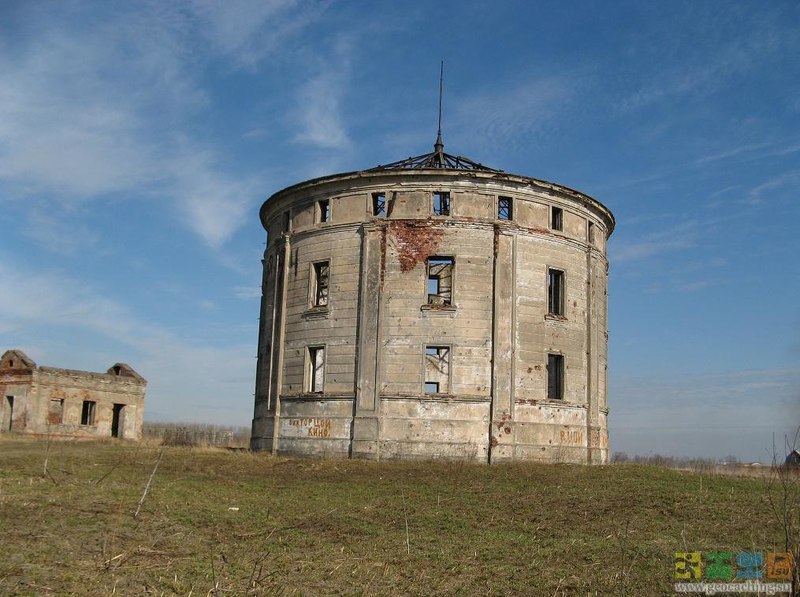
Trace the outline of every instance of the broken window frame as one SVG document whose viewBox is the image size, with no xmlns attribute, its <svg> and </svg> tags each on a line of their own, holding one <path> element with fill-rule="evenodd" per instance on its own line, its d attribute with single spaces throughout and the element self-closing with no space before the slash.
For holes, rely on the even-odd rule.
<svg viewBox="0 0 800 597">
<path fill-rule="evenodd" d="M 372 194 L 372 215 L 375 217 L 387 217 L 387 211 L 386 192 L 376 192 Z"/>
<path fill-rule="evenodd" d="M 96 401 L 88 400 L 84 400 L 82 405 L 81 418 L 81 426 L 95 426 L 96 411 L 96 407 L 97 405 Z"/>
<path fill-rule="evenodd" d="M 315 393 L 317 394 L 324 393 L 325 377 L 325 345 L 307 346 L 306 363 L 306 381 L 305 385 L 307 393 Z"/>
<path fill-rule="evenodd" d="M 447 256 L 431 256 L 426 261 L 426 273 L 427 277 L 426 286 L 426 302 L 429 305 L 440 306 L 449 306 L 453 304 L 453 280 L 455 265 L 455 261 L 453 257 Z M 449 266 L 449 275 L 442 275 Z M 442 282 L 449 279 L 449 285 Z"/>
<path fill-rule="evenodd" d="M 547 384 L 546 388 L 547 394 L 546 398 L 549 400 L 558 400 L 563 401 L 564 397 L 565 379 L 564 355 L 560 353 L 548 353 L 547 358 Z"/>
<path fill-rule="evenodd" d="M 452 347 L 448 345 L 426 345 L 424 348 L 424 369 L 423 390 L 425 395 L 438 394 L 449 394 L 450 386 L 450 379 Z M 429 372 L 429 368 L 432 368 L 438 372 L 437 378 L 433 379 Z"/>
<path fill-rule="evenodd" d="M 311 263 L 311 297 L 310 306 L 320 308 L 328 308 L 330 300 L 329 292 L 330 286 L 330 260 Z"/>
<path fill-rule="evenodd" d="M 331 212 L 330 199 L 322 199 L 317 201 L 317 221 L 320 223 L 329 223 L 330 221 Z"/>
<path fill-rule="evenodd" d="M 498 196 L 497 209 L 497 220 L 509 221 L 513 221 L 513 198 L 509 196 Z"/>
<path fill-rule="evenodd" d="M 555 206 L 551 206 L 550 229 L 558 231 L 563 231 L 563 209 Z"/>
<path fill-rule="evenodd" d="M 435 191 L 433 194 L 432 214 L 440 216 L 451 216 L 451 195 L 449 191 Z"/>
<path fill-rule="evenodd" d="M 566 291 L 566 276 L 564 270 L 548 267 L 547 270 L 547 289 L 548 315 L 552 315 L 561 317 L 565 317 Z"/>
</svg>

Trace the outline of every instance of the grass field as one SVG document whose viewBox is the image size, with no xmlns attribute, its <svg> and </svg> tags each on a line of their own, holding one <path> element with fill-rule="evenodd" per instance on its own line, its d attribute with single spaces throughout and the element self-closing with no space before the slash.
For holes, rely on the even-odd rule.
<svg viewBox="0 0 800 597">
<path fill-rule="evenodd" d="M 674 551 L 783 551 L 784 537 L 769 508 L 766 480 L 681 472 L 641 465 L 590 467 L 562 465 L 476 465 L 472 464 L 293 460 L 246 452 L 176 447 L 165 448 L 138 517 L 133 517 L 162 447 L 113 442 L 83 443 L 4 438 L 0 442 L 0 594 L 156 595 L 331 594 L 404 594 L 659 595 L 672 593 Z"/>
</svg>

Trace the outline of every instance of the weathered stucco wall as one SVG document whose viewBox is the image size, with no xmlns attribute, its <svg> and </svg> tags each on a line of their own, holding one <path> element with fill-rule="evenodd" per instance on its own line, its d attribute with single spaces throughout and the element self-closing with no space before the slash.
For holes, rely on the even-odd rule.
<svg viewBox="0 0 800 597">
<path fill-rule="evenodd" d="M 38 366 L 20 351 L 12 350 L 6 352 L 0 360 L 0 395 L 2 399 L 2 431 L 83 438 L 100 437 L 115 437 L 137 440 L 141 437 L 146 382 L 126 364 L 116 364 L 105 374 Z"/>
<path fill-rule="evenodd" d="M 607 262 L 604 245 L 615 224 L 609 211 L 596 200 L 565 187 L 514 175 L 453 170 L 383 170 L 332 176 L 296 185 L 274 195 L 262 207 L 261 218 L 267 233 L 252 447 L 286 454 L 378 458 L 441 458 L 485 461 L 532 460 L 601 463 L 607 461 Z M 510 218 L 498 216 L 498 202 L 511 200 Z M 450 201 L 446 213 L 436 213 L 444 192 Z M 385 210 L 375 214 L 376 198 L 384 202 Z"/>
</svg>

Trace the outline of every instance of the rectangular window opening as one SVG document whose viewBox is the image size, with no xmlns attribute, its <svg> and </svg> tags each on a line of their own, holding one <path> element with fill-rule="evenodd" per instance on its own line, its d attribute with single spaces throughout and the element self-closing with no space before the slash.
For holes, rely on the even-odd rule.
<svg viewBox="0 0 800 597">
<path fill-rule="evenodd" d="M 284 211 L 281 217 L 281 228 L 283 232 L 288 232 L 290 228 L 290 215 L 289 211 Z"/>
<path fill-rule="evenodd" d="M 386 195 L 382 192 L 377 193 L 372 193 L 372 202 L 373 216 L 380 217 L 386 217 Z"/>
<path fill-rule="evenodd" d="M 433 197 L 433 211 L 434 215 L 438 215 L 445 216 L 450 215 L 450 192 L 434 192 Z"/>
<path fill-rule="evenodd" d="M 324 390 L 324 371 L 325 351 L 325 347 L 308 347 L 308 354 L 307 390 L 312 393 L 322 393 Z"/>
<path fill-rule="evenodd" d="M 450 346 L 425 346 L 425 374 L 424 389 L 426 394 L 449 393 Z"/>
<path fill-rule="evenodd" d="M 330 221 L 330 204 L 328 199 L 318 200 L 318 222 L 325 223 Z"/>
<path fill-rule="evenodd" d="M 587 235 L 588 243 L 593 244 L 594 244 L 595 240 L 595 227 L 594 223 L 590 222 L 588 224 L 588 230 Z"/>
<path fill-rule="evenodd" d="M 64 399 L 51 399 L 50 402 L 48 414 L 48 424 L 53 425 L 59 425 L 63 423 Z"/>
<path fill-rule="evenodd" d="M 497 218 L 500 220 L 505 220 L 509 221 L 513 219 L 513 201 L 511 197 L 500 196 L 498 199 L 498 211 Z"/>
<path fill-rule="evenodd" d="M 328 306 L 329 290 L 329 262 L 326 261 L 313 264 L 313 301 L 312 306 L 317 307 Z"/>
<path fill-rule="evenodd" d="M 558 269 L 548 268 L 548 313 L 554 315 L 563 316 L 565 303 L 564 272 Z"/>
<path fill-rule="evenodd" d="M 548 354 L 547 373 L 547 399 L 552 400 L 562 400 L 564 387 L 564 357 L 560 354 Z"/>
<path fill-rule="evenodd" d="M 427 286 L 428 304 L 433 305 L 452 305 L 452 285 L 454 262 L 453 257 L 432 257 L 427 259 Z"/>
<path fill-rule="evenodd" d="M 559 231 L 563 231 L 563 209 L 556 207 L 551 207 L 551 229 Z"/>
<path fill-rule="evenodd" d="M 95 424 L 95 420 L 96 402 L 94 401 L 84 400 L 82 406 L 81 421 L 81 425 L 90 426 Z"/>
</svg>

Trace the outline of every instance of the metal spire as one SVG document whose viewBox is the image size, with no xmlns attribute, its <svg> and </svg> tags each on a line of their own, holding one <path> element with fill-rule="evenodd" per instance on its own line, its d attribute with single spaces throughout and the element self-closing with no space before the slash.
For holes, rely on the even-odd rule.
<svg viewBox="0 0 800 597">
<path fill-rule="evenodd" d="M 424 169 L 474 170 L 486 172 L 502 172 L 502 170 L 491 168 L 462 156 L 456 156 L 445 153 L 442 138 L 442 111 L 443 89 L 443 66 L 444 62 L 442 59 L 440 67 L 440 81 L 438 115 L 438 128 L 436 141 L 434 145 L 434 152 L 409 158 L 388 164 L 377 166 L 366 171 L 369 172 L 389 170 Z"/>
<path fill-rule="evenodd" d="M 443 59 L 440 66 L 440 85 L 439 94 L 438 117 L 438 127 L 437 138 L 434 147 L 435 158 L 434 159 L 438 167 L 444 167 L 445 163 L 441 130 L 442 112 L 443 82 Z"/>
</svg>

